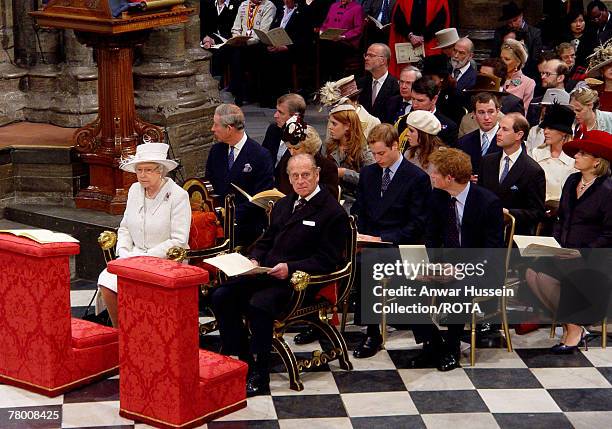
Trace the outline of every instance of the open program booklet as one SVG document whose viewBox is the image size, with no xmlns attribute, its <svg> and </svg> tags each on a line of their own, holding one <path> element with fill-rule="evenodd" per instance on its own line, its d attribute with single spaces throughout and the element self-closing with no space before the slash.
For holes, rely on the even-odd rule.
<svg viewBox="0 0 612 429">
<path fill-rule="evenodd" d="M 514 241 L 519 249 L 520 255 L 523 257 L 550 257 L 555 256 L 576 257 L 580 257 L 581 255 L 579 250 L 575 249 L 562 248 L 554 237 L 538 236 L 534 236 L 514 235 Z"/>
<path fill-rule="evenodd" d="M 229 277 L 243 275 L 249 275 L 260 274 L 269 272 L 272 268 L 256 266 L 250 259 L 238 253 L 231 253 L 208 258 L 203 260 L 203 263 L 208 264 L 217 268 L 223 272 Z"/>
<path fill-rule="evenodd" d="M 281 198 L 282 198 L 286 195 L 274 188 L 270 190 L 266 190 L 258 193 L 252 196 L 235 184 L 232 183 L 232 186 L 237 189 L 240 193 L 246 197 L 248 201 L 262 208 L 267 209 L 270 202 L 274 203 Z"/>
<path fill-rule="evenodd" d="M 6 233 L 27 238 L 42 244 L 66 242 L 70 242 L 79 243 L 79 240 L 76 239 L 68 234 L 56 232 L 44 229 L 12 229 L 8 230 L 0 230 L 0 233 Z"/>
</svg>

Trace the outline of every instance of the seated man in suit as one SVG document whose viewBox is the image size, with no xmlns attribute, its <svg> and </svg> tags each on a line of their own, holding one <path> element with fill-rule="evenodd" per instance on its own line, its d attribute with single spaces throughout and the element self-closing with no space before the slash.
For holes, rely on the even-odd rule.
<svg viewBox="0 0 612 429">
<path fill-rule="evenodd" d="M 248 201 L 232 184 L 236 185 L 252 196 L 262 191 L 273 188 L 273 166 L 270 153 L 258 143 L 247 136 L 244 130 L 244 114 L 238 106 L 230 104 L 221 104 L 215 110 L 212 129 L 216 142 L 212 147 L 209 153 L 206 166 L 205 178 L 209 180 L 213 186 L 214 192 L 222 198 L 231 193 L 236 194 L 236 224 L 235 231 L 237 244 L 250 244 L 260 235 L 267 222 L 266 215 L 264 211 Z"/>
<path fill-rule="evenodd" d="M 430 162 L 434 167 L 430 174 L 434 190 L 428 203 L 429 213 L 427 220 L 425 242 L 428 249 L 439 248 L 451 249 L 483 249 L 487 254 L 485 258 L 491 260 L 490 256 L 494 254 L 487 249 L 504 248 L 503 235 L 503 219 L 501 203 L 493 193 L 477 185 L 470 183 L 470 179 L 472 167 L 468 155 L 457 149 L 446 149 L 436 150 L 430 157 Z M 449 324 L 446 338 L 443 338 L 437 326 L 432 323 L 424 323 L 411 325 L 417 343 L 423 343 L 423 352 L 409 361 L 409 367 L 416 368 L 434 366 L 441 371 L 448 371 L 459 367 L 460 347 L 460 337 L 463 332 L 464 324 Z M 493 271 L 482 279 L 484 283 L 491 284 L 498 278 Z"/>
<path fill-rule="evenodd" d="M 288 304 L 292 291 L 289 281 L 293 273 L 299 270 L 314 274 L 334 271 L 342 262 L 349 229 L 348 217 L 345 211 L 328 191 L 318 185 L 319 171 L 312 156 L 307 154 L 299 154 L 289 158 L 288 173 L 295 192 L 277 201 L 271 213 L 271 224 L 264 234 L 254 245 L 249 256 L 255 264 L 273 268 L 267 274 L 235 277 L 213 290 L 211 298 L 213 309 L 219 324 L 223 354 L 236 356 L 249 363 L 250 368 L 247 384 L 247 396 L 269 392 L 269 368 L 272 340 L 273 322 Z M 243 322 L 244 316 L 249 323 L 251 335 L 249 348 L 248 331 Z"/>
<path fill-rule="evenodd" d="M 275 169 L 275 171 L 283 157 L 287 158 L 291 155 L 287 153 L 287 147 L 282 141 L 282 129 L 289 118 L 296 114 L 304 117 L 306 109 L 306 103 L 304 99 L 301 95 L 293 93 L 288 93 L 278 98 L 276 104 L 276 111 L 274 115 L 274 122 L 268 126 L 262 145 L 265 148 L 269 151 L 272 158 Z"/>
<path fill-rule="evenodd" d="M 436 109 L 436 105 L 440 89 L 433 80 L 427 77 L 423 77 L 413 83 L 412 92 L 412 110 L 423 110 L 428 111 L 434 114 L 441 124 L 442 128 L 438 136 L 447 146 L 454 147 L 457 141 L 457 133 L 458 131 L 456 123 L 442 114 Z M 398 131 L 400 135 L 406 127 L 406 121 L 407 115 L 398 120 Z"/>
<path fill-rule="evenodd" d="M 515 233 L 522 235 L 534 235 L 537 224 L 545 216 L 545 197 L 546 183 L 544 170 L 529 156 L 524 148 L 524 141 L 529 131 L 529 125 L 525 117 L 516 113 L 507 114 L 500 122 L 496 142 L 502 151 L 486 155 L 481 159 L 478 182 L 482 186 L 494 192 L 500 199 L 505 212 L 509 212 L 516 220 Z"/>
<path fill-rule="evenodd" d="M 374 43 L 368 47 L 367 52 L 364 54 L 366 75 L 357 82 L 358 88 L 363 90 L 359 96 L 359 103 L 366 108 L 368 112 L 379 119 L 382 123 L 393 123 L 393 118 L 387 109 L 387 105 L 391 97 L 399 94 L 399 89 L 398 80 L 388 72 L 389 63 L 391 56 L 391 52 L 388 46 L 382 43 Z"/>
<path fill-rule="evenodd" d="M 415 81 L 422 77 L 421 71 L 415 66 L 410 65 L 405 67 L 404 67 L 400 73 L 399 84 L 399 95 L 391 96 L 387 104 L 388 110 L 387 116 L 394 118 L 390 123 L 394 124 L 400 117 L 409 114 L 412 110 L 412 87 Z"/>
<path fill-rule="evenodd" d="M 423 242 L 422 233 L 426 223 L 427 215 L 426 203 L 431 192 L 431 183 L 426 173 L 404 158 L 399 151 L 399 136 L 396 129 L 391 124 L 380 124 L 373 129 L 368 138 L 369 147 L 377 163 L 365 167 L 361 170 L 358 187 L 357 198 L 351 209 L 351 213 L 357 216 L 358 240 L 376 242 L 384 241 L 396 244 L 418 244 Z M 382 345 L 382 339 L 378 325 L 368 325 L 366 337 L 353 353 L 356 358 L 367 358 L 375 355 Z M 361 308 L 358 302 L 357 309 Z"/>
<path fill-rule="evenodd" d="M 474 116 L 478 125 L 479 129 L 467 134 L 459 139 L 457 143 L 457 148 L 462 150 L 470 156 L 474 175 L 478 175 L 479 168 L 481 159 L 484 155 L 502 150 L 496 143 L 496 135 L 499 128 L 499 101 L 495 95 L 485 92 L 477 93 L 473 98 L 474 104 Z"/>
<path fill-rule="evenodd" d="M 472 60 L 474 55 L 474 44 L 469 38 L 465 37 L 460 39 L 455 43 L 451 60 L 451 64 L 453 68 L 452 75 L 456 82 L 456 89 L 459 94 L 466 89 L 470 89 L 475 85 L 476 81 L 477 72 L 472 64 Z"/>
</svg>

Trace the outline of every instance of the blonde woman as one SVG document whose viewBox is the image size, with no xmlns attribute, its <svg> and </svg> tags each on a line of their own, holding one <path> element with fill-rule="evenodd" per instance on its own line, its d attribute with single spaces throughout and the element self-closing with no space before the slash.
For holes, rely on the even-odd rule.
<svg viewBox="0 0 612 429">
<path fill-rule="evenodd" d="M 599 97 L 597 91 L 589 88 L 580 88 L 573 91 L 570 95 L 570 104 L 576 115 L 576 120 L 578 127 L 575 133 L 578 138 L 587 131 L 596 130 L 601 130 L 612 134 L 612 113 L 599 110 Z"/>
<path fill-rule="evenodd" d="M 523 74 L 522 70 L 526 63 L 528 58 L 527 51 L 523 43 L 513 39 L 506 39 L 501 47 L 500 59 L 506 64 L 507 72 L 507 77 L 503 87 L 507 92 L 516 96 L 523 100 L 524 107 L 524 111 L 527 112 L 533 97 L 536 84 L 534 80 Z"/>
</svg>

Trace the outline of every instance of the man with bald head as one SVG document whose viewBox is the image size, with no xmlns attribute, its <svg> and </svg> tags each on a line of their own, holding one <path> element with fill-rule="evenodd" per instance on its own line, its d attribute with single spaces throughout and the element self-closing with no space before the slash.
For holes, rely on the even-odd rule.
<svg viewBox="0 0 612 429">
<path fill-rule="evenodd" d="M 554 58 L 540 63 L 537 65 L 541 79 L 541 86 L 544 92 L 548 89 L 557 89 L 564 90 L 569 69 L 566 63 L 560 59 Z M 543 95 L 533 99 L 527 113 L 527 119 L 531 127 L 534 126 L 540 122 L 541 104 L 543 97 Z"/>
<path fill-rule="evenodd" d="M 474 46 L 472 41 L 469 38 L 465 37 L 460 39 L 455 43 L 450 61 L 453 69 L 451 74 L 457 83 L 456 90 L 460 93 L 465 89 L 470 89 L 475 85 L 476 81 L 477 72 L 472 64 L 472 60 L 474 55 Z"/>
<path fill-rule="evenodd" d="M 399 94 L 399 87 L 398 80 L 388 72 L 389 63 L 391 56 L 391 52 L 388 46 L 382 43 L 374 43 L 369 46 L 364 56 L 365 64 L 366 76 L 357 81 L 357 85 L 362 91 L 359 96 L 359 103 L 371 114 L 379 119 L 382 123 L 391 123 L 394 119 L 392 113 L 388 111 L 388 102 L 391 97 Z"/>
</svg>

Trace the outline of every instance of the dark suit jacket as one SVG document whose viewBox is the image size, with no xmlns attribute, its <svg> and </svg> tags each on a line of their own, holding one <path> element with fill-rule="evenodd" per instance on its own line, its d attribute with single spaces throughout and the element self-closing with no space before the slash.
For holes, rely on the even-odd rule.
<svg viewBox="0 0 612 429">
<path fill-rule="evenodd" d="M 305 11 L 301 4 L 296 4 L 296 8 L 285 27 L 285 30 L 294 44 L 288 46 L 290 52 L 302 49 L 310 43 L 314 42 L 314 35 L 313 28 Z M 281 22 L 284 14 L 284 7 L 281 5 L 277 7 L 277 13 L 271 25 L 271 29 L 280 27 Z"/>
<path fill-rule="evenodd" d="M 325 273 L 337 269 L 342 262 L 349 230 L 348 216 L 344 210 L 329 192 L 322 187 L 320 191 L 301 209 L 293 214 L 293 207 L 298 195 L 293 193 L 277 201 L 271 213 L 271 222 L 269 227 L 263 235 L 254 245 L 249 257 L 256 259 L 263 266 L 272 267 L 279 263 L 288 263 L 289 277 L 298 269 L 309 273 Z"/>
<path fill-rule="evenodd" d="M 397 244 L 415 244 L 422 243 L 423 237 L 423 232 L 427 218 L 426 203 L 431 192 L 431 183 L 428 175 L 419 168 L 403 158 L 385 193 L 381 196 L 380 192 L 381 188 L 383 169 L 377 164 L 372 164 L 361 169 L 356 200 L 351 209 L 351 213 L 357 216 L 358 232 L 368 235 L 380 236 L 383 241 L 387 241 Z"/>
<path fill-rule="evenodd" d="M 545 173 L 538 163 L 528 156 L 524 148 L 502 183 L 499 183 L 500 161 L 504 155 L 503 151 L 487 155 L 481 159 L 478 183 L 496 194 L 500 199 L 503 207 L 508 209 L 516 220 L 516 234 L 527 235 L 534 235 L 538 222 L 545 216 L 545 192 L 546 186 Z"/>
<path fill-rule="evenodd" d="M 470 89 L 474 86 L 476 82 L 476 78 L 478 73 L 470 63 L 470 66 L 464 74 L 459 77 L 461 78 L 457 81 L 456 90 L 460 93 L 465 89 Z"/>
<path fill-rule="evenodd" d="M 366 72 L 366 75 L 357 81 L 357 85 L 362 91 L 359 96 L 359 103 L 364 106 L 368 112 L 379 119 L 384 123 L 393 123 L 393 118 L 388 111 L 387 103 L 391 97 L 399 94 L 399 84 L 397 79 L 390 74 L 386 78 L 382 86 L 379 90 L 373 107 L 372 104 L 372 75 Z"/>
<path fill-rule="evenodd" d="M 441 130 L 438 135 L 438 136 L 444 143 L 450 147 L 455 147 L 458 137 L 458 127 L 456 123 L 442 113 L 437 108 L 434 114 L 441 124 Z"/>
<path fill-rule="evenodd" d="M 543 100 L 543 95 L 538 97 L 534 97 L 528 109 L 526 117 L 529 123 L 532 127 L 539 124 L 540 120 L 541 109 L 541 105 L 535 103 L 539 103 Z"/>
<path fill-rule="evenodd" d="M 221 42 L 213 33 L 217 32 L 225 38 L 231 38 L 231 29 L 232 27 L 241 2 L 240 0 L 230 0 L 229 7 L 224 8 L 220 15 L 217 14 L 216 5 L 216 0 L 204 0 L 200 2 L 200 40 L 205 36 L 213 37 L 217 42 Z"/>
<path fill-rule="evenodd" d="M 268 126 L 264 139 L 261 146 L 268 150 L 272 158 L 273 164 L 275 163 L 282 136 L 282 129 L 277 126 L 276 123 L 273 123 Z"/>
<path fill-rule="evenodd" d="M 397 95 L 390 97 L 386 105 L 386 115 L 388 118 L 392 118 L 391 124 L 395 124 L 398 119 L 405 114 L 404 110 L 402 109 L 403 97 L 400 95 Z M 409 113 L 413 110 L 411 109 Z"/>
<path fill-rule="evenodd" d="M 612 36 L 612 17 L 610 17 L 607 22 L 605 26 L 600 31 L 596 31 L 599 29 L 594 29 L 593 32 L 595 38 L 596 46 L 601 44 L 605 44 Z M 612 13 L 609 9 L 609 14 Z"/>
<path fill-rule="evenodd" d="M 473 174 L 478 174 L 482 157 L 481 150 L 482 149 L 480 135 L 480 129 L 478 129 L 465 135 L 458 140 L 456 147 L 469 155 L 471 159 Z M 491 142 L 487 151 L 487 154 L 495 153 L 501 151 L 501 148 L 496 143 L 496 135 Z"/>
<path fill-rule="evenodd" d="M 584 193 L 580 199 L 576 199 L 576 188 L 581 177 L 581 173 L 577 172 L 569 176 L 563 188 L 558 212 L 553 234 L 563 247 L 582 248 L 607 248 L 612 247 L 612 179 L 608 177 L 599 177 Z"/>
<path fill-rule="evenodd" d="M 223 198 L 230 192 L 236 195 L 236 234 L 238 242 L 246 242 L 257 237 L 261 232 L 266 223 L 266 216 L 264 211 L 251 203 L 230 184 L 235 184 L 252 196 L 264 190 L 273 189 L 273 166 L 269 152 L 251 138 L 248 138 L 234 162 L 232 169 L 228 172 L 228 145 L 224 143 L 217 143 L 212 146 L 207 160 L 205 177 L 211 181 L 214 191 Z"/>
<path fill-rule="evenodd" d="M 501 201 L 494 193 L 478 185 L 471 184 L 466 201 L 461 224 L 461 248 L 474 248 L 483 249 L 504 247 L 503 232 L 503 213 Z M 428 204 L 429 210 L 429 215 L 427 219 L 426 238 L 426 247 L 431 248 L 448 247 L 448 221 L 451 195 L 439 189 L 434 189 Z"/>
<path fill-rule="evenodd" d="M 383 0 L 363 0 L 362 5 L 363 9 L 366 16 L 369 15 L 377 19 L 381 11 Z M 389 5 L 390 17 L 394 7 L 396 0 L 389 0 Z"/>
</svg>

